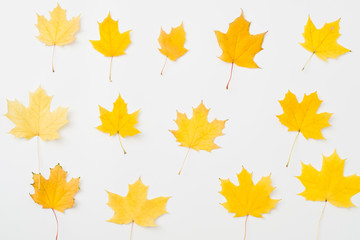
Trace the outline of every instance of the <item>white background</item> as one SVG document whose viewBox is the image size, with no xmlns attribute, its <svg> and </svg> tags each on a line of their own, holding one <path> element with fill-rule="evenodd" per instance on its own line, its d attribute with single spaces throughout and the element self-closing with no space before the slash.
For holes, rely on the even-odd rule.
<svg viewBox="0 0 360 240">
<path fill-rule="evenodd" d="M 358 1 L 313 0 L 231 1 L 158 0 L 142 1 L 123 0 L 81 1 L 66 0 L 59 2 L 71 17 L 81 14 L 81 29 L 74 44 L 55 48 L 55 74 L 50 71 L 52 49 L 37 40 L 36 13 L 49 17 L 48 11 L 56 7 L 56 0 L 35 0 L 31 1 L 6 1 L 0 9 L 1 36 L 0 41 L 0 113 L 5 114 L 7 110 L 6 99 L 18 99 L 27 106 L 29 91 L 34 91 L 41 84 L 49 95 L 54 95 L 52 106 L 68 106 L 70 123 L 60 130 L 61 139 L 40 144 L 42 171 L 46 178 L 51 168 L 60 163 L 71 177 L 82 177 L 74 208 L 59 214 L 61 240 L 84 239 L 129 239 L 130 225 L 118 225 L 106 222 L 114 214 L 108 205 L 105 189 L 125 196 L 129 185 L 140 177 L 149 188 L 149 198 L 160 196 L 172 196 L 167 205 L 168 212 L 157 220 L 158 228 L 146 228 L 135 226 L 133 239 L 175 240 L 190 239 L 243 239 L 244 218 L 234 218 L 220 204 L 225 200 L 220 194 L 220 178 L 230 178 L 233 182 L 243 166 L 254 173 L 254 180 L 272 173 L 273 185 L 277 187 L 271 197 L 282 199 L 273 211 L 262 219 L 250 217 L 248 223 L 248 239 L 315 239 L 317 224 L 323 203 L 306 201 L 298 195 L 304 188 L 294 176 L 301 173 L 300 160 L 320 168 L 323 154 L 330 155 L 336 148 L 341 158 L 346 158 L 345 175 L 360 173 L 359 122 L 359 76 L 360 40 L 358 8 Z M 14 125 L 3 115 L 0 119 L 1 166 L 0 239 L 5 240 L 35 239 L 46 240 L 55 238 L 56 225 L 51 211 L 43 209 L 30 198 L 32 191 L 32 172 L 37 172 L 36 140 L 17 139 L 7 133 Z M 283 113 L 278 100 L 282 99 L 289 88 L 301 100 L 304 93 L 318 92 L 320 99 L 325 100 L 318 111 L 335 113 L 330 121 L 332 126 L 323 130 L 326 141 L 298 139 L 289 168 L 284 168 L 295 134 L 279 123 L 275 115 Z M 182 176 L 176 175 L 187 149 L 179 147 L 169 129 L 175 129 L 176 109 L 189 115 L 202 99 L 211 110 L 208 118 L 229 119 L 224 130 L 225 135 L 215 140 L 222 148 L 211 153 L 191 151 Z M 231 65 L 218 59 L 221 53 L 213 30 L 227 31 L 229 23 L 240 15 L 242 7 L 247 20 L 252 22 L 250 32 L 254 34 L 268 31 L 263 44 L 264 50 L 254 58 L 262 69 L 235 68 L 229 91 L 225 90 Z M 339 43 L 353 51 L 327 63 L 314 57 L 305 72 L 300 71 L 310 54 L 297 43 L 303 41 L 302 33 L 309 14 L 317 27 L 341 17 Z M 110 109 L 120 92 L 131 112 L 141 108 L 138 127 L 142 134 L 122 140 L 129 154 L 123 155 L 116 137 L 110 137 L 94 128 L 100 124 L 98 105 Z M 109 59 L 93 49 L 88 40 L 99 40 L 98 23 L 107 16 L 110 9 L 114 19 L 118 19 L 121 32 L 131 29 L 131 44 L 124 55 L 113 59 L 113 83 L 108 82 Z M 359 239 L 360 231 L 358 225 L 360 212 L 358 208 L 344 209 L 328 205 L 321 226 L 320 239 Z M 185 46 L 190 51 L 176 62 L 168 61 L 164 76 L 159 76 L 165 57 L 159 53 L 157 39 L 162 25 L 166 31 L 184 21 L 187 40 Z M 360 205 L 360 193 L 352 199 L 355 205 Z"/>
</svg>

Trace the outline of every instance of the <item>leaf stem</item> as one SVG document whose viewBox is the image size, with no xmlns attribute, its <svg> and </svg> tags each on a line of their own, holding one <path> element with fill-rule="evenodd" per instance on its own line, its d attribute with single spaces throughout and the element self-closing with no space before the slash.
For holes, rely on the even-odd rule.
<svg viewBox="0 0 360 240">
<path fill-rule="evenodd" d="M 40 190 L 41 184 L 41 167 L 40 156 L 39 143 L 40 145 L 39 140 L 39 136 L 36 137 L 37 141 L 37 152 L 38 168 L 38 173 L 39 173 L 38 177 L 39 183 L 38 190 Z"/>
<path fill-rule="evenodd" d="M 326 199 L 320 216 L 318 223 L 317 232 L 316 239 L 318 240 L 319 238 L 318 239 L 319 235 L 320 225 L 322 218 L 324 214 L 325 209 L 327 202 L 327 201 Z"/>
<path fill-rule="evenodd" d="M 109 81 L 112 82 L 112 77 L 111 79 L 112 71 L 112 67 L 113 57 L 111 57 L 110 63 L 109 76 Z"/>
<path fill-rule="evenodd" d="M 54 61 L 55 47 L 57 45 L 53 45 L 52 58 L 52 72 L 55 72 L 54 67 Z"/>
<path fill-rule="evenodd" d="M 300 132 L 299 130 L 295 138 L 290 152 L 286 166 L 287 168 L 289 165 L 291 157 L 294 147 L 296 141 L 300 133 Z"/>
<path fill-rule="evenodd" d="M 302 71 L 304 71 L 307 65 L 315 53 L 314 51 L 310 56 L 305 64 L 302 69 Z"/>
<path fill-rule="evenodd" d="M 249 215 L 247 215 L 245 221 L 245 229 L 244 236 L 244 240 L 246 240 L 247 230 L 247 223 Z"/>
<path fill-rule="evenodd" d="M 132 221 L 131 226 L 130 239 L 131 240 L 132 240 L 133 230 L 134 225 L 134 221 Z"/>
<path fill-rule="evenodd" d="M 168 57 L 166 56 L 164 64 L 161 71 L 161 75 L 163 75 L 163 72 L 167 62 Z"/>
<path fill-rule="evenodd" d="M 121 147 L 124 153 L 124 154 L 128 154 L 127 153 L 124 148 L 123 146 L 120 138 L 120 134 L 118 132 L 117 136 L 118 134 L 118 139 Z"/>
<path fill-rule="evenodd" d="M 226 90 L 228 90 L 229 84 L 232 77 L 233 70 L 234 62 L 232 62 L 230 76 L 228 82 L 226 86 Z"/>
<path fill-rule="evenodd" d="M 189 147 L 187 152 L 183 161 L 179 172 L 178 171 L 178 175 L 180 175 L 182 171 L 187 158 L 190 151 L 190 147 Z"/>
<path fill-rule="evenodd" d="M 54 209 L 52 207 L 51 210 L 52 210 L 55 217 L 56 222 L 57 226 L 56 240 L 58 239 L 59 227 L 58 219 Z"/>
</svg>

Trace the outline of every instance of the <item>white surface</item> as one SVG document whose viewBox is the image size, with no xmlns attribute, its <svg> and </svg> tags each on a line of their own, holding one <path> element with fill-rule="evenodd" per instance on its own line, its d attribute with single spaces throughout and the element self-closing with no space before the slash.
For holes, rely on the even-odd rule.
<svg viewBox="0 0 360 240">
<path fill-rule="evenodd" d="M 233 1 L 154 0 L 141 2 L 128 0 L 79 1 L 63 0 L 60 5 L 67 10 L 69 18 L 81 13 L 81 29 L 74 44 L 55 48 L 55 74 L 50 71 L 51 47 L 47 47 L 36 39 L 36 12 L 49 18 L 48 11 L 56 7 L 56 1 L 35 0 L 31 1 L 6 1 L 0 9 L 2 36 L 0 40 L 0 113 L 7 113 L 6 99 L 17 99 L 27 105 L 29 91 L 34 91 L 40 83 L 50 95 L 54 95 L 52 106 L 69 106 L 69 124 L 60 131 L 60 140 L 40 144 L 42 171 L 47 178 L 50 168 L 60 162 L 71 177 L 81 176 L 81 190 L 76 196 L 76 207 L 58 215 L 60 223 L 60 240 L 83 239 L 129 239 L 130 225 L 122 226 L 106 222 L 114 213 L 107 205 L 107 190 L 123 195 L 127 193 L 128 185 L 141 176 L 144 183 L 150 185 L 149 197 L 172 196 L 167 205 L 168 212 L 157 220 L 158 228 L 135 227 L 133 239 L 181 240 L 186 239 L 243 239 L 244 218 L 234 218 L 219 204 L 225 200 L 218 192 L 220 188 L 219 177 L 234 180 L 242 165 L 254 173 L 254 181 L 272 172 L 273 185 L 277 187 L 271 197 L 282 198 L 276 209 L 262 219 L 248 218 L 248 239 L 288 239 L 292 240 L 315 239 L 317 223 L 323 203 L 306 201 L 296 194 L 303 190 L 301 183 L 293 177 L 300 174 L 300 160 L 321 167 L 321 154 L 330 155 L 336 147 L 340 157 L 347 158 L 345 174 L 360 173 L 359 122 L 359 52 L 360 33 L 358 29 L 358 1 L 313 0 Z M 15 138 L 7 133 L 14 125 L 3 115 L 0 119 L 1 166 L 0 239 L 7 240 L 33 239 L 46 240 L 55 238 L 55 221 L 50 210 L 44 210 L 30 198 L 33 171 L 37 172 L 36 149 L 36 138 L 29 141 Z M 327 141 L 306 140 L 301 136 L 296 144 L 290 167 L 286 170 L 285 165 L 295 134 L 280 124 L 275 115 L 283 112 L 278 102 L 290 88 L 301 100 L 304 93 L 318 92 L 320 99 L 324 100 L 319 110 L 335 113 L 330 121 L 333 126 L 322 131 Z M 206 107 L 211 107 L 209 118 L 228 119 L 224 135 L 215 140 L 222 148 L 211 153 L 191 151 L 182 176 L 176 175 L 187 149 L 178 146 L 168 129 L 175 129 L 176 109 L 191 115 L 191 108 L 197 106 L 203 98 Z M 227 31 L 229 23 L 241 14 L 241 7 L 251 24 L 251 34 L 267 31 L 262 50 L 254 59 L 264 69 L 258 70 L 235 67 L 229 92 L 224 89 L 232 66 L 217 59 L 221 52 L 213 30 Z M 299 45 L 309 13 L 317 27 L 341 17 L 339 43 L 353 51 L 327 63 L 313 57 L 305 73 L 300 70 L 310 54 Z M 110 137 L 94 128 L 100 124 L 98 105 L 110 108 L 120 92 L 132 113 L 141 107 L 138 128 L 142 133 L 124 140 L 128 155 L 123 155 L 116 137 Z M 113 83 L 108 82 L 109 60 L 92 48 L 89 39 L 99 39 L 98 22 L 105 18 L 109 10 L 114 18 L 119 20 L 120 32 L 131 29 L 131 43 L 124 56 L 115 58 L 113 64 Z M 358 224 L 360 208 L 344 209 L 328 205 L 322 222 L 320 239 L 359 239 L 360 231 Z M 187 36 L 185 47 L 190 51 L 176 62 L 167 62 L 164 78 L 159 75 L 165 57 L 159 53 L 157 39 L 162 25 L 168 32 L 171 26 L 176 26 L 183 21 Z M 360 194 L 352 198 L 355 205 L 360 205 Z"/>
</svg>

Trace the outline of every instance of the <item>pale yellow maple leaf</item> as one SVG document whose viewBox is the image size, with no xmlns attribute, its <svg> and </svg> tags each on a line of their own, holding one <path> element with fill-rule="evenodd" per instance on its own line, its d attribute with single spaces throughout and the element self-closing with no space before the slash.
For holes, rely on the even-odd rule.
<svg viewBox="0 0 360 240">
<path fill-rule="evenodd" d="M 169 197 L 159 197 L 152 199 L 147 199 L 147 193 L 148 187 L 143 184 L 140 178 L 133 184 L 129 184 L 129 189 L 128 194 L 124 197 L 107 191 L 109 199 L 107 205 L 113 209 L 114 213 L 113 217 L 107 221 L 119 224 L 124 224 L 135 223 L 141 226 L 147 227 L 152 226 L 157 226 L 154 220 L 167 212 L 165 208 Z"/>
<path fill-rule="evenodd" d="M 34 92 L 30 93 L 29 104 L 27 108 L 17 100 L 12 101 L 8 100 L 8 111 L 5 116 L 9 118 L 16 126 L 9 132 L 16 137 L 30 139 L 35 136 L 39 136 L 44 141 L 57 139 L 59 136 L 57 131 L 67 123 L 68 123 L 67 116 L 67 112 L 68 108 L 59 107 L 51 113 L 50 110 L 50 106 L 52 97 L 48 96 L 41 86 Z"/>
<path fill-rule="evenodd" d="M 138 123 L 137 119 L 140 109 L 133 113 L 128 114 L 127 109 L 127 105 L 120 95 L 119 96 L 113 105 L 113 109 L 111 112 L 100 106 L 99 107 L 100 115 L 100 119 L 102 124 L 97 127 L 98 130 L 103 132 L 108 133 L 112 136 L 118 133 L 120 144 L 126 154 L 126 152 L 124 149 L 120 140 L 120 136 L 124 138 L 127 136 L 133 136 L 141 132 L 134 126 Z"/>
<path fill-rule="evenodd" d="M 55 168 L 51 169 L 49 179 L 45 179 L 41 174 L 33 174 L 34 183 L 32 184 L 36 193 L 30 194 L 35 203 L 40 205 L 46 209 L 53 209 L 62 212 L 67 209 L 73 207 L 74 203 L 74 196 L 79 190 L 79 178 L 72 178 L 68 183 L 66 180 L 67 172 L 64 171 L 60 164 L 55 166 Z"/>
<path fill-rule="evenodd" d="M 219 31 L 215 31 L 218 43 L 223 52 L 219 58 L 224 61 L 232 64 L 231 69 L 230 77 L 226 87 L 227 90 L 231 79 L 233 68 L 234 63 L 238 66 L 249 68 L 259 68 L 259 66 L 255 63 L 254 58 L 256 54 L 262 50 L 262 45 L 264 37 L 267 32 L 261 33 L 262 34 L 251 35 L 249 31 L 250 26 L 250 22 L 246 20 L 242 10 L 241 16 L 235 19 L 229 26 L 227 33 L 223 33 Z"/>
<path fill-rule="evenodd" d="M 215 138 L 223 135 L 222 130 L 224 129 L 226 120 L 219 120 L 215 119 L 210 123 L 207 118 L 209 110 L 204 105 L 202 100 L 200 104 L 197 108 L 193 108 L 193 116 L 189 119 L 184 113 L 177 112 L 177 118 L 175 121 L 178 126 L 178 130 L 169 130 L 175 137 L 180 146 L 187 147 L 189 152 L 190 149 L 193 149 L 197 151 L 204 150 L 209 152 L 215 149 L 217 149 L 220 147 L 214 143 Z M 179 173 L 180 175 L 181 169 Z"/>
<path fill-rule="evenodd" d="M 62 9 L 58 3 L 56 8 L 50 13 L 50 20 L 48 20 L 43 16 L 37 14 L 37 22 L 36 26 L 39 31 L 39 36 L 36 37 L 48 46 L 54 46 L 52 60 L 52 70 L 54 73 L 54 55 L 55 45 L 60 46 L 66 45 L 71 43 L 76 40 L 75 35 L 80 29 L 80 15 L 69 20 L 67 20 L 66 15 L 66 10 Z"/>
<path fill-rule="evenodd" d="M 99 23 L 100 40 L 89 40 L 94 48 L 95 49 L 106 57 L 111 57 L 110 66 L 109 80 L 112 81 L 111 77 L 111 73 L 112 63 L 113 57 L 123 55 L 128 46 L 131 42 L 130 37 L 130 30 L 123 33 L 119 33 L 118 22 L 119 21 L 115 21 L 111 18 L 110 11 L 108 15 L 103 21 L 104 22 Z"/>
<path fill-rule="evenodd" d="M 341 55 L 351 51 L 337 43 L 337 39 L 338 39 L 340 35 L 339 31 L 340 27 L 339 25 L 340 19 L 336 21 L 329 23 L 325 23 L 321 29 L 317 29 L 313 23 L 309 16 L 303 35 L 305 42 L 299 44 L 312 53 L 309 59 L 306 63 L 302 70 L 304 70 L 307 64 L 311 58 L 314 54 L 321 59 L 325 61 L 329 58 L 337 58 Z"/>
<path fill-rule="evenodd" d="M 300 133 L 301 132 L 306 139 L 312 138 L 315 139 L 325 139 L 322 134 L 321 130 L 326 127 L 331 126 L 328 122 L 332 114 L 327 112 L 321 113 L 317 113 L 318 109 L 322 102 L 318 97 L 317 92 L 312 93 L 309 95 L 305 94 L 303 100 L 299 103 L 295 95 L 289 91 L 288 91 L 283 100 L 279 101 L 282 107 L 284 113 L 277 116 L 280 122 L 287 127 L 288 127 L 288 131 L 296 131 L 297 133 L 290 154 L 287 164 L 288 166 L 295 142 Z"/>
</svg>

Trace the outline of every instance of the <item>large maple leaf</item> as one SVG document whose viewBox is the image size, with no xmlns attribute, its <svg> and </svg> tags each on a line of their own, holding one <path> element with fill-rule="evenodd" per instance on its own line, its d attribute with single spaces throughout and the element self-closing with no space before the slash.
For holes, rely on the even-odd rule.
<svg viewBox="0 0 360 240">
<path fill-rule="evenodd" d="M 316 170 L 311 164 L 306 164 L 302 163 L 302 171 L 301 175 L 297 177 L 305 187 L 305 189 L 302 193 L 298 194 L 302 196 L 307 200 L 314 201 L 326 201 L 337 207 L 353 207 L 354 205 L 351 201 L 352 196 L 360 192 L 360 177 L 355 174 L 350 176 L 344 177 L 343 175 L 345 160 L 339 157 L 335 150 L 334 153 L 327 157 L 323 155 L 323 161 L 321 171 Z"/>
<path fill-rule="evenodd" d="M 69 20 L 67 20 L 66 15 L 66 10 L 62 9 L 58 3 L 56 8 L 50 13 L 50 20 L 48 20 L 43 16 L 37 14 L 37 22 L 36 26 L 39 31 L 39 36 L 36 37 L 48 46 L 54 46 L 53 50 L 52 63 L 52 70 L 54 73 L 54 66 L 53 61 L 54 55 L 55 45 L 62 46 L 71 43 L 76 39 L 74 35 L 79 31 L 80 27 L 80 15 Z"/>
<path fill-rule="evenodd" d="M 309 16 L 303 35 L 305 42 L 299 44 L 312 53 L 302 70 L 304 70 L 307 64 L 311 58 L 314 54 L 321 59 L 325 61 L 329 58 L 337 58 L 341 55 L 346 53 L 351 51 L 337 43 L 337 39 L 338 39 L 340 35 L 339 31 L 340 27 L 339 25 L 340 19 L 336 21 L 329 23 L 325 23 L 321 29 L 317 29 L 313 23 Z"/>
<path fill-rule="evenodd" d="M 113 209 L 114 213 L 113 217 L 107 221 L 119 224 L 127 224 L 132 223 L 132 229 L 134 223 L 144 227 L 157 226 L 154 220 L 167 212 L 165 208 L 169 197 L 159 197 L 152 199 L 147 199 L 147 193 L 148 187 L 143 184 L 140 178 L 133 184 L 129 184 L 129 191 L 125 197 L 107 191 L 109 199 L 107 205 Z"/>
<path fill-rule="evenodd" d="M 177 59 L 185 54 L 188 50 L 184 48 L 185 38 L 185 31 L 182 23 L 181 25 L 175 28 L 172 28 L 169 34 L 167 33 L 161 28 L 160 37 L 159 35 L 158 41 L 160 45 L 161 48 L 159 50 L 162 54 L 166 56 L 166 59 L 164 65 L 162 69 L 161 74 L 162 76 L 164 70 L 167 59 L 168 58 L 173 61 L 177 60 Z"/>
<path fill-rule="evenodd" d="M 280 122 L 287 127 L 288 127 L 288 131 L 296 131 L 297 133 L 294 143 L 291 150 L 287 165 L 288 166 L 291 154 L 296 140 L 300 132 L 301 132 L 306 139 L 312 138 L 315 139 L 325 139 L 320 131 L 324 128 L 330 126 L 328 122 L 332 114 L 327 112 L 321 113 L 317 113 L 319 107 L 322 102 L 318 97 L 317 92 L 312 93 L 309 95 L 305 94 L 303 99 L 301 103 L 299 103 L 295 95 L 289 91 L 288 91 L 283 100 L 279 101 L 281 105 L 284 112 L 283 114 L 277 116 Z"/>
<path fill-rule="evenodd" d="M 50 106 L 52 97 L 48 96 L 41 86 L 34 92 L 30 93 L 29 104 L 27 108 L 17 100 L 12 101 L 8 100 L 8 111 L 5 116 L 9 118 L 16 126 L 9 132 L 16 137 L 30 139 L 35 136 L 39 136 L 44 141 L 57 139 L 59 136 L 57 131 L 68 122 L 67 117 L 67 112 L 68 108 L 59 107 L 52 112 L 50 110 Z"/>
<path fill-rule="evenodd" d="M 113 105 L 113 109 L 111 112 L 104 108 L 99 106 L 101 125 L 96 128 L 101 132 L 108 133 L 112 136 L 118 134 L 120 144 L 125 154 L 126 154 L 120 139 L 120 136 L 124 138 L 127 136 L 132 136 L 141 132 L 137 129 L 135 127 L 138 121 L 137 120 L 138 114 L 140 110 L 138 110 L 134 113 L 128 114 L 127 109 L 127 105 L 120 95 Z"/>
<path fill-rule="evenodd" d="M 113 57 L 123 55 L 128 46 L 131 42 L 130 37 L 130 30 L 123 33 L 119 33 L 118 21 L 114 21 L 111 17 L 110 12 L 107 17 L 99 24 L 100 40 L 89 40 L 94 48 L 95 49 L 106 57 L 111 57 L 110 64 L 109 80 L 112 81 L 111 77 L 111 73 L 112 63 Z"/>
<path fill-rule="evenodd" d="M 266 177 L 262 177 L 260 181 L 256 184 L 253 183 L 252 177 L 252 173 L 250 173 L 243 167 L 241 173 L 237 175 L 239 186 L 235 185 L 228 179 L 224 180 L 220 179 L 222 188 L 220 194 L 226 198 L 226 202 L 221 204 L 227 209 L 229 213 L 235 213 L 235 217 L 241 217 L 246 216 L 245 225 L 245 240 L 246 234 L 246 225 L 247 219 L 249 215 L 260 218 L 263 218 L 262 214 L 270 212 L 280 200 L 272 199 L 271 200 L 270 195 L 275 188 L 271 186 L 271 179 L 270 175 Z"/>
<path fill-rule="evenodd" d="M 234 63 L 239 66 L 249 68 L 259 68 L 259 66 L 255 63 L 254 58 L 256 54 L 262 50 L 262 45 L 264 37 L 267 32 L 261 33 L 262 34 L 251 35 L 249 31 L 250 23 L 244 17 L 243 10 L 241 16 L 235 19 L 229 26 L 227 33 L 223 33 L 219 31 L 215 31 L 218 43 L 223 52 L 219 59 L 232 64 L 230 77 L 226 87 L 228 89 L 232 74 Z"/>
<path fill-rule="evenodd" d="M 220 147 L 214 143 L 215 138 L 223 135 L 222 130 L 224 129 L 226 120 L 219 120 L 215 119 L 210 123 L 207 119 L 209 111 L 204 105 L 202 101 L 201 101 L 200 105 L 196 108 L 193 109 L 193 115 L 190 120 L 184 113 L 177 112 L 177 118 L 175 121 L 178 126 L 178 130 L 169 130 L 175 137 L 180 146 L 187 147 L 188 151 L 186 155 L 188 154 L 190 149 L 193 149 L 197 151 L 204 150 L 209 152 Z M 183 164 L 181 168 L 182 170 L 186 157 L 185 158 Z M 179 173 L 181 173 L 181 169 Z"/>
</svg>

